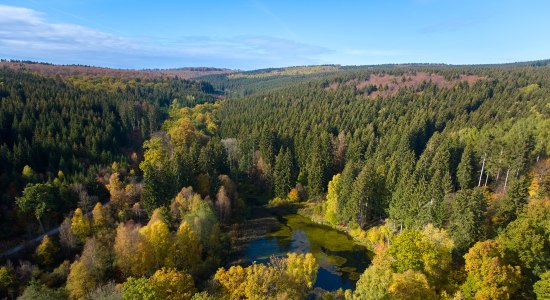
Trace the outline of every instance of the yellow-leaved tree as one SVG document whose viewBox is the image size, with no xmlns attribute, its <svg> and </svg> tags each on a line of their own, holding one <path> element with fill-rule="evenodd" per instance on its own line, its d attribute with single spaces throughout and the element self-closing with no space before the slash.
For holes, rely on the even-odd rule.
<svg viewBox="0 0 550 300">
<path fill-rule="evenodd" d="M 152 250 L 153 258 L 153 263 L 156 269 L 160 268 L 160 267 L 173 264 L 170 261 L 172 257 L 169 253 L 172 243 L 172 239 L 169 227 L 159 216 L 160 212 L 156 209 L 151 219 L 148 224 L 139 230 L 140 234 L 144 237 L 148 247 Z"/>
<path fill-rule="evenodd" d="M 452 260 L 453 241 L 449 238 L 446 231 L 438 229 L 429 224 L 422 231 L 416 230 L 403 230 L 400 234 L 385 233 L 374 239 L 376 254 L 370 267 L 361 275 L 353 295 L 352 299 L 401 299 L 408 291 L 416 296 L 409 299 L 434 299 L 439 292 L 443 293 L 447 285 L 448 272 L 450 272 Z M 389 244 L 382 241 L 391 238 Z"/>
<path fill-rule="evenodd" d="M 214 280 L 219 283 L 226 297 L 230 299 L 304 299 L 312 288 L 315 282 L 318 269 L 318 265 L 315 259 L 311 253 L 303 254 L 289 253 L 287 258 L 276 258 L 272 257 L 268 265 L 254 263 L 248 267 L 234 266 L 228 269 L 220 268 L 214 276 Z"/>
<path fill-rule="evenodd" d="M 431 288 L 426 277 L 423 273 L 411 270 L 408 270 L 403 273 L 394 273 L 392 277 L 392 282 L 388 289 L 390 299 L 400 300 L 401 299 L 412 299 L 433 300 L 438 299 L 436 293 Z"/>
<path fill-rule="evenodd" d="M 326 198 L 327 198 L 326 204 L 325 215 L 325 220 L 331 224 L 336 225 L 338 221 L 337 218 L 337 211 L 339 199 L 338 198 L 338 191 L 337 191 L 340 181 L 341 175 L 336 173 L 328 185 L 328 190 Z"/>
<path fill-rule="evenodd" d="M 150 280 L 157 299 L 174 300 L 189 300 L 197 291 L 192 277 L 187 273 L 171 269 L 162 268 L 154 273 L 149 280 Z"/>
<path fill-rule="evenodd" d="M 110 217 L 107 208 L 103 206 L 99 201 L 94 207 L 92 211 L 93 223 L 93 231 L 98 232 L 109 228 L 110 222 Z"/>
<path fill-rule="evenodd" d="M 42 240 L 36 250 L 35 254 L 41 264 L 45 266 L 51 266 L 54 264 L 57 257 L 59 253 L 59 247 L 54 243 L 50 237 L 46 235 Z"/>
<path fill-rule="evenodd" d="M 498 241 L 492 240 L 479 242 L 474 245 L 465 256 L 465 269 L 467 273 L 467 277 L 466 282 L 462 285 L 462 290 L 466 298 L 485 299 L 510 299 L 521 286 L 521 271 L 519 266 L 513 266 L 506 261 L 504 252 L 504 248 Z"/>
<path fill-rule="evenodd" d="M 83 214 L 82 210 L 79 208 L 77 208 L 74 213 L 71 222 L 71 232 L 81 243 L 85 242 L 87 237 L 91 235 L 91 227 L 90 222 L 87 216 Z"/>
<path fill-rule="evenodd" d="M 148 245 L 144 238 L 139 231 L 141 227 L 132 223 L 128 223 L 126 224 L 121 224 L 117 227 L 114 245 L 115 262 L 123 277 L 134 276 L 138 277 L 151 274 L 154 270 L 154 267 L 152 249 Z"/>
<path fill-rule="evenodd" d="M 170 252 L 172 256 L 172 262 L 174 267 L 180 270 L 184 270 L 192 274 L 196 271 L 197 267 L 201 261 L 201 255 L 202 251 L 200 243 L 195 233 L 191 229 L 187 222 L 182 222 L 177 232 Z"/>
</svg>

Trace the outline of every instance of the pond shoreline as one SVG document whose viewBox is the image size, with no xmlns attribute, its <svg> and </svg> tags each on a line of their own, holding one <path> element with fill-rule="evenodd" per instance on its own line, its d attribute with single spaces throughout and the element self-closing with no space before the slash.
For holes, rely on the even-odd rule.
<svg viewBox="0 0 550 300">
<path fill-rule="evenodd" d="M 374 252 L 371 242 L 370 244 L 367 239 L 361 237 L 356 234 L 354 234 L 353 229 L 347 226 L 335 225 L 325 221 L 321 216 L 317 215 L 312 212 L 313 210 L 312 206 L 316 204 L 313 203 L 305 202 L 300 204 L 300 206 L 295 213 L 305 217 L 311 220 L 311 222 L 330 227 L 333 229 L 344 233 L 350 237 L 357 243 L 367 248 L 370 252 Z M 366 233 L 364 230 L 360 229 L 361 233 Z"/>
<path fill-rule="evenodd" d="M 254 262 L 265 263 L 273 256 L 284 256 L 287 252 L 312 253 L 320 265 L 316 286 L 328 290 L 335 290 L 339 288 L 349 289 L 354 287 L 355 283 L 366 267 L 370 265 L 371 259 L 370 250 L 356 240 L 347 232 L 316 222 L 310 217 L 299 212 L 303 205 L 292 205 L 294 206 L 279 207 L 255 206 L 252 211 L 252 217 L 235 228 L 232 233 L 233 252 L 229 265 L 249 265 Z"/>
</svg>

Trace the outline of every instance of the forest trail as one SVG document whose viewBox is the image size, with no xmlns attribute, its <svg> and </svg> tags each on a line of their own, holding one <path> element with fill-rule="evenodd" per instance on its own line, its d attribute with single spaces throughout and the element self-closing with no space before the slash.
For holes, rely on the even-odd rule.
<svg viewBox="0 0 550 300">
<path fill-rule="evenodd" d="M 25 241 L 16 246 L 4 251 L 0 253 L 0 259 L 3 258 L 8 258 L 22 251 L 28 247 L 34 246 L 42 241 L 44 237 L 49 236 L 57 235 L 59 233 L 61 224 L 43 234 L 40 235 L 30 240 Z M 104 203 L 104 207 L 108 207 L 111 203 L 111 201 L 110 201 L 105 204 Z M 87 213 L 88 218 L 92 213 L 92 211 L 91 211 Z"/>
</svg>

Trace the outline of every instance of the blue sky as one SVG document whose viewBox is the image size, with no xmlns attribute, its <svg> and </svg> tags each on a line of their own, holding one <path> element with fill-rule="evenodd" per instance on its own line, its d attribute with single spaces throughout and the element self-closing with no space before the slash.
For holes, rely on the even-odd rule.
<svg viewBox="0 0 550 300">
<path fill-rule="evenodd" d="M 391 63 L 437 63 L 466 64 L 510 62 L 550 58 L 550 16 L 550 1 L 436 0 L 371 1 L 367 0 L 314 1 L 260 0 L 228 1 L 204 1 L 72 0 L 28 0 L 8 1 L 0 0 L 0 57 L 66 64 L 80 64 L 122 68 L 168 68 L 190 66 L 202 66 L 244 69 L 320 64 L 357 65 Z"/>
</svg>

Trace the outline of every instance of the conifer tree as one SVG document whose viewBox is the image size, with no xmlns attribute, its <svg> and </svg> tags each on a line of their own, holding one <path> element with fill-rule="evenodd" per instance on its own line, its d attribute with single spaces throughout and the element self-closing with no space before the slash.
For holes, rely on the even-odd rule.
<svg viewBox="0 0 550 300">
<path fill-rule="evenodd" d="M 463 152 L 460 163 L 459 163 L 457 171 L 457 178 L 459 185 L 461 189 L 467 189 L 475 187 L 476 181 L 475 183 L 476 176 L 474 155 L 472 150 L 470 146 L 466 146 Z"/>
<path fill-rule="evenodd" d="M 276 156 L 275 161 L 274 173 L 273 174 L 274 180 L 275 196 L 283 198 L 288 194 L 292 186 L 292 181 L 291 177 L 292 171 L 292 161 L 290 151 L 285 149 L 281 148 L 278 155 Z"/>
</svg>

